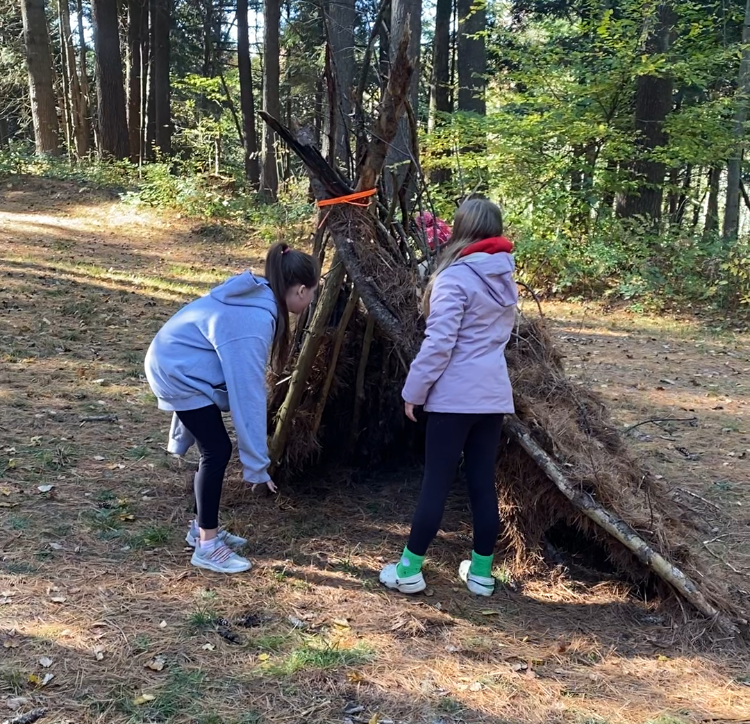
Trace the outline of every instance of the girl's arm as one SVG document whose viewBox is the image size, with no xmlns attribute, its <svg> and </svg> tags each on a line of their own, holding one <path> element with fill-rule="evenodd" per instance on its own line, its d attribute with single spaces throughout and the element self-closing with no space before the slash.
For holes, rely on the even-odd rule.
<svg viewBox="0 0 750 724">
<path fill-rule="evenodd" d="M 216 347 L 224 374 L 229 398 L 229 404 L 238 440 L 239 455 L 244 469 L 244 480 L 249 483 L 266 483 L 270 481 L 268 470 L 270 464 L 267 445 L 267 398 L 266 371 L 272 333 L 267 336 L 249 336 L 235 339 Z"/>
<path fill-rule="evenodd" d="M 431 388 L 440 377 L 449 363 L 459 332 L 467 300 L 466 294 L 449 272 L 443 272 L 435 283 L 430 299 L 430 312 L 428 317 L 424 341 L 418 354 L 411 366 L 402 394 L 403 400 L 416 406 L 424 405 Z"/>
</svg>

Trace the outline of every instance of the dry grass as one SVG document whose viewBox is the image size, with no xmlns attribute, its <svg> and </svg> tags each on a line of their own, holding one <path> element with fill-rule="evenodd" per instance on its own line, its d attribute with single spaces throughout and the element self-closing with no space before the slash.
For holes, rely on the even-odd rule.
<svg viewBox="0 0 750 724">
<path fill-rule="evenodd" d="M 520 591 L 507 587 L 490 601 L 478 602 L 457 586 L 454 570 L 471 545 L 465 497 L 456 491 L 427 567 L 430 595 L 413 599 L 387 594 L 377 584 L 378 569 L 403 545 L 418 484 L 418 471 L 370 476 L 364 484 L 332 471 L 324 479 L 291 481 L 277 499 L 242 490 L 235 468 L 226 494 L 227 523 L 248 536 L 255 569 L 245 576 L 225 578 L 191 569 L 182 539 L 189 512 L 190 467 L 164 455 L 168 418 L 156 410 L 139 370 L 151 335 L 178 305 L 230 270 L 260 261 L 262 249 L 205 241 L 188 222 L 130 208 L 66 184 L 15 179 L 0 192 L 4 250 L 0 296 L 0 522 L 0 720 L 10 699 L 25 697 L 21 711 L 44 705 L 50 722 L 83 724 L 169 721 L 214 724 L 372 721 L 425 722 L 668 724 L 749 720 L 748 654 L 684 636 L 684 627 L 652 602 L 638 601 L 617 581 L 584 581 L 563 572 L 525 580 Z M 748 542 L 747 429 L 747 338 L 705 340 L 701 328 L 671 327 L 618 315 L 561 308 L 553 310 L 570 369 L 598 386 L 623 425 L 693 407 L 701 427 L 678 426 L 635 443 L 653 470 L 683 494 L 711 520 L 714 553 L 743 573 L 706 554 L 712 575 L 747 591 Z M 81 423 L 81 417 L 116 415 L 118 421 Z M 47 673 L 55 677 L 40 689 L 28 677 Z M 615 344 L 638 351 L 637 368 Z M 165 660 L 161 672 L 145 666 L 159 656 Z M 678 446 L 700 454 L 698 461 L 685 459 Z M 666 376 L 685 389 L 658 382 Z"/>
</svg>

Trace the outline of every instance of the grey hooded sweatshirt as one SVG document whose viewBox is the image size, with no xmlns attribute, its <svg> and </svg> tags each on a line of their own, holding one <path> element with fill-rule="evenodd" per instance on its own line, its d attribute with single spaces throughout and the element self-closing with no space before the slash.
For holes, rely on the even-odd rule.
<svg viewBox="0 0 750 724">
<path fill-rule="evenodd" d="M 206 295 L 181 308 L 159 331 L 149 347 L 145 362 L 146 375 L 160 409 L 173 412 L 197 409 L 215 404 L 223 411 L 231 411 L 246 482 L 268 483 L 267 416 L 266 371 L 278 313 L 275 297 L 266 280 L 245 272 L 229 279 Z M 170 452 L 184 454 L 195 440 L 174 416 L 170 433 Z"/>
</svg>

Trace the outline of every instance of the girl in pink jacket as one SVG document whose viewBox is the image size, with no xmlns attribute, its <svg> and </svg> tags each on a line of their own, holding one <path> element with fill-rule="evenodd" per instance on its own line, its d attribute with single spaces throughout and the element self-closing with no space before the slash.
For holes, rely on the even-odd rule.
<svg viewBox="0 0 750 724">
<path fill-rule="evenodd" d="M 456 213 L 452 239 L 425 293 L 426 337 L 411 368 L 402 393 L 407 417 L 415 422 L 414 409 L 422 406 L 427 413 L 426 460 L 422 487 L 408 542 L 398 563 L 386 566 L 380 574 L 381 584 L 404 593 L 418 593 L 427 587 L 421 569 L 427 549 L 439 530 L 447 497 L 463 456 L 473 518 L 474 546 L 471 557 L 460 565 L 459 575 L 473 594 L 488 596 L 494 592 L 495 581 L 491 574 L 494 549 L 499 530 L 499 513 L 494 471 L 504 414 L 515 412 L 504 351 L 514 325 L 517 299 L 511 243 L 504 237 L 501 208 L 484 198 L 475 198 L 465 201 Z"/>
</svg>

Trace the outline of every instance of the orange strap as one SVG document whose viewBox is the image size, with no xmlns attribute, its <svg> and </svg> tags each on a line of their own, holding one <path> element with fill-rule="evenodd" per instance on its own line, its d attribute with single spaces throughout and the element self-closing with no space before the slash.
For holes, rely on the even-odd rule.
<svg viewBox="0 0 750 724">
<path fill-rule="evenodd" d="M 344 203 L 356 206 L 365 207 L 369 205 L 368 203 L 352 203 L 372 196 L 377 193 L 377 188 L 366 190 L 339 197 L 329 199 L 325 199 L 317 202 L 318 208 L 326 207 Z"/>
</svg>

